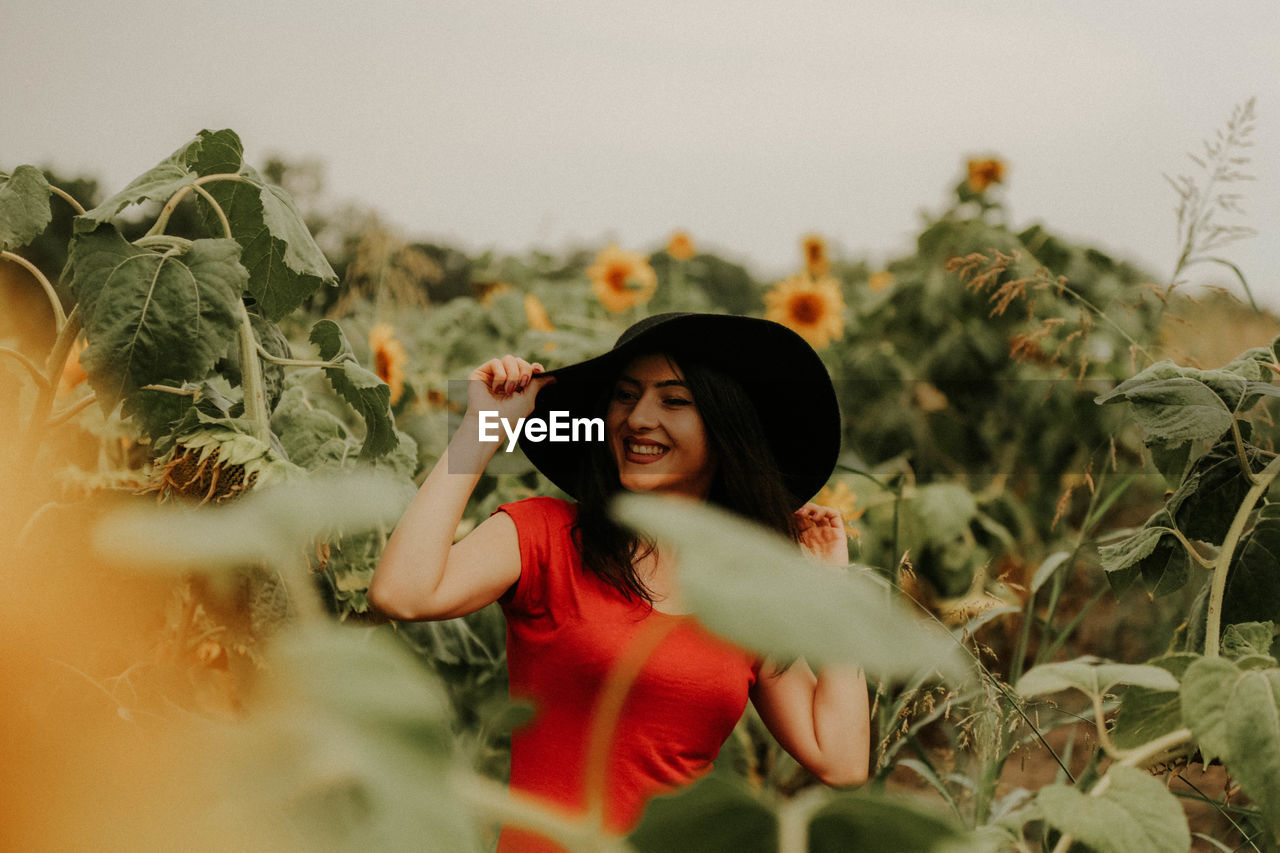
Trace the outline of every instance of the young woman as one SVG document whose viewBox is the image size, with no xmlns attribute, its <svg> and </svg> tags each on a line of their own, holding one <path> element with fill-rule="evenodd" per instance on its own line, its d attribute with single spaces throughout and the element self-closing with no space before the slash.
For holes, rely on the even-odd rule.
<svg viewBox="0 0 1280 853">
<path fill-rule="evenodd" d="M 512 696 L 532 702 L 536 717 L 513 735 L 511 788 L 574 815 L 594 803 L 613 832 L 631 829 L 650 797 L 690 782 L 707 771 L 750 699 L 781 746 L 828 785 L 856 785 L 866 780 L 869 750 L 867 695 L 862 673 L 853 667 L 827 667 L 815 675 L 806 663 L 763 660 L 707 634 L 681 607 L 677 560 L 609 520 L 607 502 L 620 489 L 714 503 L 796 540 L 815 559 L 841 566 L 847 562 L 847 539 L 838 513 L 806 502 L 829 478 L 839 450 L 840 422 L 832 384 L 820 359 L 798 335 L 773 322 L 729 315 L 671 314 L 648 318 L 626 330 L 610 353 L 552 372 L 509 355 L 489 361 L 471 373 L 467 415 L 390 539 L 369 590 L 370 601 L 394 619 L 451 619 L 499 600 L 508 619 L 508 658 Z M 521 437 L 521 446 L 540 471 L 578 502 L 536 497 L 505 505 L 456 544 L 452 537 L 479 476 L 501 443 L 480 441 L 481 411 L 514 424 L 522 417 L 549 419 L 552 412 L 604 419 L 604 440 L 556 442 Z M 507 827 L 499 851 L 559 850 L 532 834 Z M 630 666 L 635 675 L 621 705 L 605 684 Z M 593 724 L 603 714 L 616 716 L 603 751 Z"/>
</svg>

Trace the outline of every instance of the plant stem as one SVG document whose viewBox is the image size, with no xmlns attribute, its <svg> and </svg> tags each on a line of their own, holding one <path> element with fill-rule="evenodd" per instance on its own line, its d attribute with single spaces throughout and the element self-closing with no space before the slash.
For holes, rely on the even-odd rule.
<svg viewBox="0 0 1280 853">
<path fill-rule="evenodd" d="M 60 331 L 66 320 L 66 316 L 59 298 L 51 282 L 36 266 L 26 259 L 14 253 L 7 251 L 0 251 L 0 257 L 14 262 L 22 266 L 36 278 L 44 291 L 54 313 L 55 330 Z"/>
<path fill-rule="evenodd" d="M 61 375 L 68 355 L 81 329 L 79 309 L 78 304 L 58 330 L 58 334 L 46 363 L 43 384 L 39 387 L 35 404 L 19 458 L 19 466 L 29 466 L 33 463 L 50 416 L 57 386 L 57 378 Z"/>
<path fill-rule="evenodd" d="M 255 436 L 266 443 L 270 434 L 269 417 L 266 402 L 262 369 L 257 350 L 257 341 L 247 309 L 241 300 L 237 304 L 240 317 L 240 327 L 238 331 L 241 363 L 241 381 L 245 407 L 244 417 L 252 424 Z"/>
<path fill-rule="evenodd" d="M 661 642 L 681 621 L 672 618 L 660 621 L 650 620 L 639 630 L 615 665 L 611 668 L 592 713 L 588 741 L 585 776 L 589 819 L 603 826 L 609 757 L 625 701 L 641 669 Z"/>
<path fill-rule="evenodd" d="M 254 182 L 242 175 L 231 173 L 221 173 L 198 178 L 190 184 L 185 185 L 175 192 L 173 196 L 167 201 L 156 221 L 146 235 L 148 237 L 162 235 L 176 207 L 188 193 L 201 187 L 205 184 L 220 181 L 230 181 L 247 183 L 256 186 Z M 221 213 L 220 217 L 229 238 L 231 236 L 225 213 Z M 207 192 L 203 193 L 206 200 L 211 200 L 211 196 Z M 215 209 L 220 211 L 221 207 L 214 203 Z"/>
<path fill-rule="evenodd" d="M 1175 537 L 1181 544 L 1191 558 L 1203 568 L 1210 569 L 1214 568 L 1214 563 L 1201 555 L 1192 545 L 1182 532 L 1176 526 L 1171 528 Z"/>
<path fill-rule="evenodd" d="M 496 782 L 469 771 L 457 770 L 451 776 L 451 786 L 461 799 L 477 812 L 501 819 L 504 824 L 529 829 L 570 849 L 582 853 L 633 853 L 632 848 L 622 839 L 604 834 L 581 818 L 575 819 L 550 810 L 532 798 Z"/>
<path fill-rule="evenodd" d="M 96 401 L 96 394 L 90 393 L 85 397 L 55 415 L 52 415 L 46 424 L 46 428 L 52 428 L 60 425 L 68 420 L 81 411 L 88 407 Z"/>
<path fill-rule="evenodd" d="M 1251 485 L 1256 485 L 1258 481 L 1257 475 L 1253 472 L 1249 462 L 1237 419 L 1233 417 L 1231 425 L 1231 431 L 1239 463 L 1242 471 Z"/>
<path fill-rule="evenodd" d="M 67 192 L 56 186 L 49 185 L 49 190 L 53 193 L 64 199 L 79 215 L 84 215 L 86 210 L 80 202 Z"/>
<path fill-rule="evenodd" d="M 305 367 L 330 368 L 339 366 L 345 361 L 350 360 L 346 357 L 340 358 L 330 361 L 285 358 L 273 355 L 255 341 L 256 351 L 261 359 L 271 363 L 284 366 Z"/>
<path fill-rule="evenodd" d="M 179 248 L 184 249 L 189 248 L 193 241 L 175 235 L 159 234 L 141 237 L 132 243 L 139 248 L 148 248 L 152 246 L 166 246 L 172 248 Z"/>
<path fill-rule="evenodd" d="M 27 356 L 19 351 L 8 347 L 0 347 L 0 356 L 7 356 L 17 361 L 24 366 L 39 388 L 44 389 L 48 384 L 48 380 L 35 362 Z"/>
<path fill-rule="evenodd" d="M 778 812 L 778 853 L 805 853 L 808 849 L 808 827 L 813 814 L 827 799 L 827 792 L 820 788 L 811 788 L 783 803 Z"/>
<path fill-rule="evenodd" d="M 210 192 L 198 183 L 192 185 L 194 191 L 201 195 L 207 202 L 215 212 L 223 228 L 225 236 L 229 239 L 234 239 L 231 226 L 225 212 Z"/>
<path fill-rule="evenodd" d="M 1270 461 L 1257 476 L 1257 480 L 1246 494 L 1234 518 L 1215 561 L 1209 599 L 1205 639 L 1205 657 L 1216 657 L 1219 653 L 1222 609 L 1228 572 L 1237 546 L 1249 517 L 1257 501 L 1280 472 L 1280 455 Z"/>
</svg>

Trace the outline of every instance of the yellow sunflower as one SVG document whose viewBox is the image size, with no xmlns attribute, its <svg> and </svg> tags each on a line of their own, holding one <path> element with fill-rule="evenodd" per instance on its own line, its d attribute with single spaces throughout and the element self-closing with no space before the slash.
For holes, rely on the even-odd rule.
<svg viewBox="0 0 1280 853">
<path fill-rule="evenodd" d="M 969 160 L 967 165 L 968 173 L 967 181 L 970 188 L 976 193 L 984 193 L 992 184 L 1002 183 L 1005 175 L 1006 165 L 1002 160 L 994 158 Z"/>
<path fill-rule="evenodd" d="M 826 241 L 819 234 L 808 234 L 802 238 L 801 243 L 806 269 L 809 275 L 816 278 L 823 276 L 831 270 Z"/>
<path fill-rule="evenodd" d="M 537 297 L 532 293 L 526 293 L 524 299 L 524 305 L 527 323 L 531 330 L 548 333 L 556 331 L 545 308 Z"/>
<path fill-rule="evenodd" d="M 816 349 L 826 348 L 833 339 L 842 339 L 845 325 L 845 306 L 838 282 L 831 276 L 813 277 L 802 272 L 780 282 L 765 295 L 767 319 L 780 323 L 795 331 Z"/>
<path fill-rule="evenodd" d="M 614 243 L 597 254 L 594 264 L 587 268 L 586 273 L 591 282 L 593 292 L 599 301 L 612 313 L 620 313 L 637 305 L 645 303 L 653 296 L 657 286 L 656 274 L 643 255 L 621 249 Z"/>
<path fill-rule="evenodd" d="M 890 288 L 894 284 L 895 279 L 892 273 L 886 270 L 882 270 L 870 274 L 867 284 L 870 291 L 880 291 Z"/>
<path fill-rule="evenodd" d="M 666 248 L 667 254 L 675 260 L 686 261 L 694 257 L 697 253 L 691 238 L 687 231 L 680 230 L 674 233 L 671 237 Z"/>
<path fill-rule="evenodd" d="M 81 384 L 87 379 L 87 374 L 80 361 L 80 354 L 86 348 L 86 343 L 83 338 L 79 338 L 72 346 L 63 367 L 56 395 L 61 396 L 69 393 Z"/>
<path fill-rule="evenodd" d="M 852 523 L 865 513 L 865 508 L 856 508 L 857 496 L 845 481 L 837 481 L 834 487 L 824 486 L 813 499 L 813 503 L 833 509 L 840 513 L 847 530 L 856 537 L 857 532 Z"/>
<path fill-rule="evenodd" d="M 376 375 L 390 386 L 390 405 L 395 405 L 403 394 L 407 354 L 402 343 L 394 337 L 394 330 L 390 324 L 380 323 L 371 329 L 369 340 L 370 349 L 373 355 Z"/>
</svg>

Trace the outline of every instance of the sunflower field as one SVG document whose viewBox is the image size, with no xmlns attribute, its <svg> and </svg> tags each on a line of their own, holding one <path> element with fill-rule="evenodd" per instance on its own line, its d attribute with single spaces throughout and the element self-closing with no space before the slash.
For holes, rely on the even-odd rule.
<svg viewBox="0 0 1280 853">
<path fill-rule="evenodd" d="M 280 167 L 254 169 L 234 131 L 205 131 L 112 196 L 18 163 L 0 166 L 0 381 L 0 519 L 6 544 L 0 614 L 3 848 L 18 850 L 491 850 L 500 823 L 524 824 L 574 851 L 1089 851 L 1123 853 L 1275 849 L 1280 833 L 1280 511 L 1273 507 L 1280 330 L 1223 252 L 1246 233 L 1229 189 L 1245 175 L 1253 106 L 1242 104 L 1174 186 L 1181 254 L 1168 281 L 1036 223 L 1012 223 L 1000 199 L 1012 172 L 1000 158 L 968 160 L 947 208 L 927 215 L 912 251 L 880 265 L 841 255 L 822 233 L 798 235 L 794 273 L 769 282 L 676 229 L 659 249 L 610 245 L 557 254 L 479 255 L 406 239 L 372 219 L 345 224 L 296 202 Z M 496 605 L 451 622 L 390 624 L 371 609 L 365 593 L 387 536 L 462 417 L 458 381 L 486 359 L 509 352 L 553 369 L 603 352 L 631 322 L 667 310 L 764 316 L 793 328 L 820 353 L 834 379 L 843 415 L 843 456 L 817 501 L 840 511 L 850 535 L 850 571 L 816 573 L 786 545 L 707 508 L 625 500 L 619 517 L 681 549 L 694 610 L 715 632 L 754 649 L 864 665 L 872 689 L 872 781 L 859 790 L 828 790 L 785 754 L 748 709 L 709 776 L 651 805 L 631 835 L 609 836 L 594 816 L 556 813 L 505 791 L 510 734 L 532 711 L 507 698 L 504 619 Z M 509 500 L 559 492 L 518 453 L 499 453 L 480 481 L 458 536 Z M 772 621 L 746 617 L 709 591 L 737 584 L 771 603 Z M 1194 264 L 1223 271 L 1228 289 L 1191 293 L 1183 278 Z"/>
</svg>

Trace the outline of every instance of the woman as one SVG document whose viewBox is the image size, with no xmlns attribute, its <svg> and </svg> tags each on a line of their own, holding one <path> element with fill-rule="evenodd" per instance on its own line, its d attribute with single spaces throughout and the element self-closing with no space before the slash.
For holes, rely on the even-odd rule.
<svg viewBox="0 0 1280 853">
<path fill-rule="evenodd" d="M 750 699 L 782 747 L 829 785 L 854 785 L 866 780 L 869 749 L 867 693 L 861 672 L 851 667 L 824 669 L 817 677 L 803 660 L 784 665 L 757 658 L 708 634 L 682 612 L 673 558 L 610 520 L 606 503 L 619 489 L 715 503 L 796 540 L 813 558 L 839 566 L 847 562 L 847 539 L 838 513 L 806 502 L 830 477 L 840 445 L 839 415 L 831 382 L 820 359 L 799 336 L 774 322 L 726 315 L 670 314 L 648 318 L 626 330 L 610 353 L 551 373 L 511 355 L 489 361 L 471 373 L 467 415 L 390 539 L 368 592 L 371 602 L 395 619 L 451 619 L 499 600 L 508 619 L 508 656 L 512 696 L 532 701 L 535 719 L 513 735 L 511 787 L 575 815 L 594 805 L 612 831 L 630 830 L 651 796 L 687 783 L 706 772 Z M 538 469 L 578 502 L 536 497 L 505 505 L 455 545 L 452 537 L 482 470 L 501 444 L 480 441 L 481 411 L 515 425 L 521 417 L 549 419 L 551 411 L 604 420 L 603 441 L 553 442 L 521 437 L 521 446 Z M 500 851 L 558 850 L 531 834 L 507 828 Z M 608 678 L 630 666 L 634 677 L 622 702 Z M 612 713 L 604 741 L 591 724 Z"/>
</svg>

